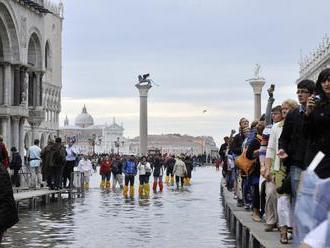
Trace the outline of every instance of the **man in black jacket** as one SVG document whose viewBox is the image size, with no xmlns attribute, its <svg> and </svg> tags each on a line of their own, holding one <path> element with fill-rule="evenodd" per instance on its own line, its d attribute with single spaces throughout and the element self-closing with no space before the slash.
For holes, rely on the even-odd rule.
<svg viewBox="0 0 330 248">
<path fill-rule="evenodd" d="M 6 169 L 4 169 L 1 165 L 0 167 L 0 245 L 3 235 L 3 234 L 6 230 L 14 225 L 18 222 L 18 215 L 15 202 L 13 195 L 13 192 L 11 183 L 9 175 Z"/>
<path fill-rule="evenodd" d="M 308 80 L 304 80 L 299 82 L 297 86 L 297 94 L 300 105 L 299 107 L 289 112 L 284 123 L 283 130 L 279 140 L 279 147 L 278 156 L 284 160 L 284 164 L 290 168 L 291 184 L 293 203 L 295 200 L 297 189 L 300 179 L 301 172 L 306 169 L 304 163 L 305 156 L 307 144 L 308 141 L 303 133 L 303 126 L 304 114 L 306 106 L 308 99 L 313 93 L 315 85 L 314 81 Z"/>
</svg>

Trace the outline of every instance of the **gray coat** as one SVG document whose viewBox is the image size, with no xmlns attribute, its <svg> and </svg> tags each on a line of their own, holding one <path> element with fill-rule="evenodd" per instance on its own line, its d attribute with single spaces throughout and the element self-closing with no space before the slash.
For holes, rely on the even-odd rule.
<svg viewBox="0 0 330 248">
<path fill-rule="evenodd" d="M 180 159 L 177 158 L 176 157 L 174 166 L 173 171 L 174 175 L 181 177 L 184 177 L 187 173 L 187 171 L 185 163 Z"/>
</svg>

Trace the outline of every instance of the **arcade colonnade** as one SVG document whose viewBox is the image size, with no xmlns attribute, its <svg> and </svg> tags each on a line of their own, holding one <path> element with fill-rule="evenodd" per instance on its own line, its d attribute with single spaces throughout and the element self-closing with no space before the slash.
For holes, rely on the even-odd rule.
<svg viewBox="0 0 330 248">
<path fill-rule="evenodd" d="M 17 147 L 22 155 L 25 149 L 32 144 L 34 139 L 40 139 L 42 148 L 45 146 L 50 138 L 54 138 L 58 131 L 58 117 L 60 110 L 61 76 L 61 54 L 55 55 L 61 51 L 61 41 L 62 17 L 57 13 L 46 12 L 48 6 L 39 5 L 27 6 L 24 1 L 4 0 L 0 0 L 0 133 L 4 138 L 5 143 L 8 149 L 13 146 Z"/>
</svg>

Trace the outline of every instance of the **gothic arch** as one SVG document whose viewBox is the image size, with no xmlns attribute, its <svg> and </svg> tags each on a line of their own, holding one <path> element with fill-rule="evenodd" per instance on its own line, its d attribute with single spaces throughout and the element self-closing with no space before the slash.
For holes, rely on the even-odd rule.
<svg viewBox="0 0 330 248">
<path fill-rule="evenodd" d="M 32 135 L 31 131 L 27 131 L 25 134 L 24 141 L 24 148 L 27 149 L 32 145 Z"/>
<path fill-rule="evenodd" d="M 11 15 L 9 7 L 7 6 L 2 2 L 0 4 L 0 32 L 1 46 L 0 59 L 1 57 L 1 52 L 2 54 L 2 59 L 9 62 L 16 62 L 20 61 L 19 50 L 19 43 L 18 39 L 17 32 L 16 33 L 17 27 L 16 22 L 12 15 Z"/>
<path fill-rule="evenodd" d="M 49 40 L 47 40 L 45 47 L 45 69 L 52 69 L 52 50 L 51 45 Z"/>
<path fill-rule="evenodd" d="M 30 37 L 29 39 L 28 46 L 28 55 L 27 60 L 28 58 L 28 64 L 35 68 L 40 69 L 42 68 L 42 54 L 41 49 L 40 40 L 36 32 L 33 32 Z"/>
</svg>

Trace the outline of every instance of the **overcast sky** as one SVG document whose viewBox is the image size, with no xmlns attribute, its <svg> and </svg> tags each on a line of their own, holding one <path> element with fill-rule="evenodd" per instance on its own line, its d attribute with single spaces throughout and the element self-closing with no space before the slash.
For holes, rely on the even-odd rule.
<svg viewBox="0 0 330 248">
<path fill-rule="evenodd" d="M 138 92 L 134 85 L 137 81 L 137 75 L 148 72 L 159 87 L 153 87 L 149 94 L 149 134 L 176 133 L 196 135 L 212 135 L 218 144 L 221 138 L 237 126 L 238 119 L 243 116 L 253 120 L 253 90 L 245 80 L 253 77 L 256 62 L 261 65 L 261 74 L 266 80 L 263 97 L 263 110 L 267 99 L 266 88 L 272 83 L 276 84 L 275 99 L 278 104 L 288 98 L 295 98 L 295 82 L 298 77 L 298 62 L 301 49 L 304 54 L 309 54 L 313 48 L 317 47 L 323 35 L 328 32 L 330 0 L 318 1 L 284 0 L 271 1 L 257 0 L 97 0 L 90 1 L 75 0 L 65 0 L 63 31 L 63 80 L 61 126 L 65 115 L 68 115 L 71 125 L 85 103 L 89 113 L 93 115 L 96 124 L 111 123 L 114 116 L 119 123 L 123 122 L 126 136 L 132 137 L 139 135 L 139 101 Z M 207 108 L 206 114 L 201 112 Z"/>
</svg>

